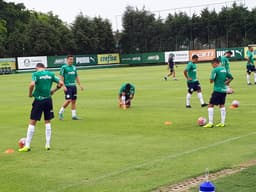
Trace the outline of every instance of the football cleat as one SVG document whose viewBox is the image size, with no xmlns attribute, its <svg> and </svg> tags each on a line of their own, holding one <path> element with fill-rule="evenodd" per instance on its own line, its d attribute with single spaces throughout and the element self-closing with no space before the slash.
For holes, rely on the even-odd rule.
<svg viewBox="0 0 256 192">
<path fill-rule="evenodd" d="M 72 120 L 80 120 L 80 118 L 76 116 L 72 117 Z"/>
<path fill-rule="evenodd" d="M 220 123 L 215 126 L 217 127 L 224 127 L 226 125 L 224 123 Z"/>
<path fill-rule="evenodd" d="M 211 123 L 209 123 L 204 126 L 202 127 L 207 128 L 213 128 L 215 126 Z"/>
<path fill-rule="evenodd" d="M 186 105 L 186 108 L 192 108 L 191 105 Z"/>
<path fill-rule="evenodd" d="M 19 152 L 27 152 L 31 151 L 31 149 L 25 146 L 25 147 L 22 148 L 17 151 Z"/>
<path fill-rule="evenodd" d="M 209 105 L 206 103 L 205 103 L 201 105 L 201 107 L 205 107 Z"/>
<path fill-rule="evenodd" d="M 50 150 L 50 146 L 45 146 L 45 150 L 48 151 Z"/>
</svg>

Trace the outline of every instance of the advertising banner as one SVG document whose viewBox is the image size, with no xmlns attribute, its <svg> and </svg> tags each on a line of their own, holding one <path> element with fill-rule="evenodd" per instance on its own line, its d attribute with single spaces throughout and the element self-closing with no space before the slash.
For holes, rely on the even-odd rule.
<svg viewBox="0 0 256 192">
<path fill-rule="evenodd" d="M 121 57 L 121 64 L 142 64 L 142 54 L 122 54 Z"/>
<path fill-rule="evenodd" d="M 43 63 L 47 68 L 47 56 L 37 56 L 33 57 L 19 57 L 17 58 L 18 64 L 18 68 L 19 70 L 26 69 L 34 69 L 37 63 Z"/>
<path fill-rule="evenodd" d="M 99 64 L 119 64 L 120 62 L 120 57 L 118 53 L 114 53 L 112 54 L 99 54 L 97 55 L 98 63 Z"/>
<path fill-rule="evenodd" d="M 16 70 L 16 62 L 15 58 L 0 58 L 0 68 L 10 68 L 12 70 Z"/>
<path fill-rule="evenodd" d="M 188 62 L 189 60 L 189 51 L 168 51 L 170 52 L 165 52 L 165 61 L 167 64 L 169 56 L 171 54 L 175 55 L 174 56 L 174 62 Z"/>
<path fill-rule="evenodd" d="M 246 52 L 247 54 L 248 48 L 248 47 L 244 47 L 244 57 L 247 57 Z M 254 57 L 256 60 L 256 46 L 253 46 L 254 50 L 253 53 L 254 51 Z"/>
<path fill-rule="evenodd" d="M 97 55 L 76 55 L 75 58 L 75 62 L 77 66 L 81 66 L 92 65 L 96 65 L 97 63 Z"/>
<path fill-rule="evenodd" d="M 216 56 L 218 57 L 223 56 L 226 51 L 231 51 L 233 53 L 230 59 L 231 60 L 243 60 L 244 58 L 244 48 L 242 47 L 237 47 L 235 48 L 222 48 L 216 49 Z"/>
<path fill-rule="evenodd" d="M 142 59 L 143 63 L 164 63 L 165 61 L 165 57 L 164 52 L 153 52 L 151 53 L 143 53 L 142 55 Z"/>
<path fill-rule="evenodd" d="M 199 61 L 211 61 L 212 59 L 216 57 L 216 50 L 214 49 L 210 49 L 206 50 L 193 50 L 189 51 L 189 58 L 191 59 L 193 55 L 198 55 L 199 57 Z"/>
<path fill-rule="evenodd" d="M 62 65 L 66 63 L 66 57 L 68 56 L 49 56 L 47 57 L 48 67 L 51 68 L 58 68 L 62 66 Z"/>
</svg>

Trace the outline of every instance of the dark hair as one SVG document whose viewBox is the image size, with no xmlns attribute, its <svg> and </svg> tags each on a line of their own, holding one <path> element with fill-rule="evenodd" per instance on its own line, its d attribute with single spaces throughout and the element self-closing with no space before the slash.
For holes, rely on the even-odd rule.
<svg viewBox="0 0 256 192">
<path fill-rule="evenodd" d="M 45 68 L 45 65 L 42 63 L 37 63 L 36 66 L 38 68 Z"/>
<path fill-rule="evenodd" d="M 127 83 L 125 87 L 125 90 L 129 91 L 131 88 L 131 84 L 129 83 Z"/>
<path fill-rule="evenodd" d="M 233 53 L 233 52 L 229 50 L 224 53 L 228 53 L 232 55 Z"/>
<path fill-rule="evenodd" d="M 214 58 L 211 62 L 212 64 L 215 63 L 220 63 L 219 59 L 218 58 Z"/>
<path fill-rule="evenodd" d="M 193 54 L 192 59 L 196 59 L 199 58 L 198 55 L 194 55 Z"/>
<path fill-rule="evenodd" d="M 69 55 L 68 54 L 67 59 L 71 57 L 75 57 L 73 55 Z"/>
</svg>

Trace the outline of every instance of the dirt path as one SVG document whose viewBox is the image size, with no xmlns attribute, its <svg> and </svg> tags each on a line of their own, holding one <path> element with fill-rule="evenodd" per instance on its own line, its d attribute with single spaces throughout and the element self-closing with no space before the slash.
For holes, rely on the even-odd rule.
<svg viewBox="0 0 256 192">
<path fill-rule="evenodd" d="M 189 179 L 179 183 L 164 187 L 160 187 L 159 189 L 155 190 L 152 191 L 154 192 L 188 192 L 189 189 L 195 187 L 199 187 L 200 183 L 204 182 L 206 180 L 205 175 L 202 175 L 197 177 Z M 240 172 L 248 167 L 256 165 L 256 160 L 253 160 L 248 162 L 240 164 L 239 166 L 233 168 L 227 169 L 222 170 L 214 173 L 210 173 L 209 176 L 209 180 L 212 181 L 222 177 L 224 177 Z"/>
</svg>

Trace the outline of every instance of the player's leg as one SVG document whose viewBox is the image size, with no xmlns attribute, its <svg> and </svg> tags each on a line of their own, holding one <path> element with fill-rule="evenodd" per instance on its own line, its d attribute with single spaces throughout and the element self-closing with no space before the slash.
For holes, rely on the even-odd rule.
<svg viewBox="0 0 256 192">
<path fill-rule="evenodd" d="M 254 76 L 254 84 L 256 84 L 256 70 L 254 65 L 251 67 L 253 68 Z"/>
<path fill-rule="evenodd" d="M 44 111 L 45 127 L 45 135 L 46 141 L 45 148 L 46 150 L 50 150 L 51 136 L 52 131 L 51 127 L 51 123 L 50 120 L 54 118 L 53 108 L 52 99 L 47 99 L 45 102 L 44 107 L 45 105 Z"/>
<path fill-rule="evenodd" d="M 224 127 L 225 125 L 226 114 L 225 103 L 226 97 L 226 93 L 220 93 L 219 96 L 219 102 L 220 110 L 221 118 L 221 122 L 215 126 L 219 127 Z"/>
<path fill-rule="evenodd" d="M 210 101 L 208 107 L 208 124 L 207 124 L 203 127 L 207 128 L 211 128 L 215 126 L 213 124 L 214 114 L 214 106 L 216 102 L 216 96 L 217 98 L 216 93 L 217 92 L 213 92 L 211 96 Z"/>
<path fill-rule="evenodd" d="M 250 79 L 251 69 L 249 65 L 247 65 L 247 73 L 246 78 L 248 86 L 249 85 L 251 85 Z"/>
<path fill-rule="evenodd" d="M 198 81 L 196 82 L 195 83 L 194 90 L 198 91 L 197 92 L 198 97 L 201 105 L 201 107 L 205 107 L 209 105 L 205 103 L 203 97 L 203 95 L 201 89 L 200 83 Z"/>
<path fill-rule="evenodd" d="M 27 133 L 25 145 L 23 148 L 19 149 L 19 152 L 26 152 L 30 151 L 30 147 L 31 143 L 34 133 L 37 120 L 40 120 L 42 115 L 43 109 L 41 105 L 41 101 L 35 99 L 32 105 L 32 109 L 30 115 L 30 119 L 29 124 L 27 129 Z"/>
<path fill-rule="evenodd" d="M 64 112 L 66 108 L 71 102 L 71 97 L 72 93 L 70 87 L 67 87 L 67 91 L 64 92 L 65 96 L 65 100 L 62 106 L 59 111 L 58 115 L 60 120 L 63 120 L 64 118 Z"/>
<path fill-rule="evenodd" d="M 193 83 L 189 83 L 188 81 L 187 85 L 188 87 L 188 91 L 186 97 L 186 108 L 191 108 L 191 106 L 190 102 L 192 94 L 194 90 L 193 85 Z"/>
</svg>

